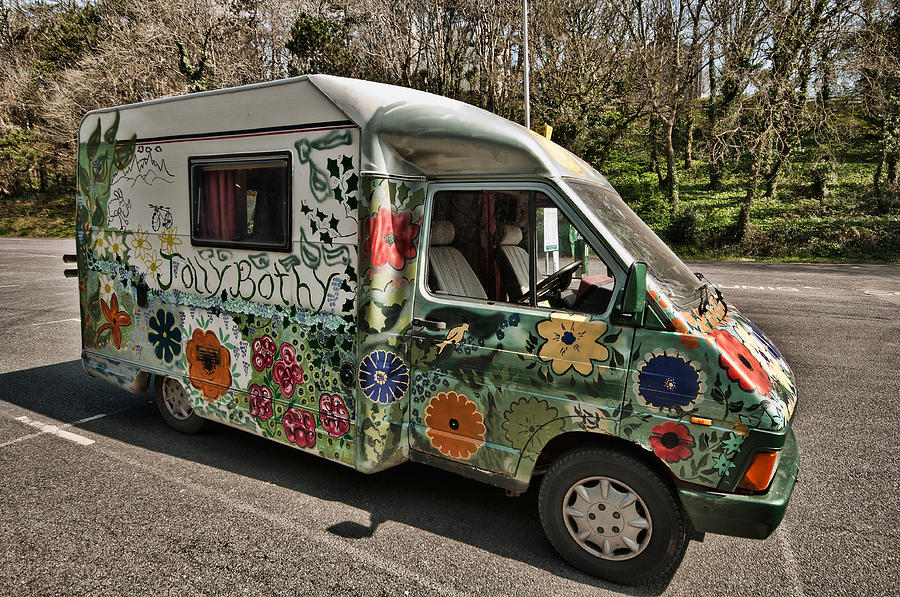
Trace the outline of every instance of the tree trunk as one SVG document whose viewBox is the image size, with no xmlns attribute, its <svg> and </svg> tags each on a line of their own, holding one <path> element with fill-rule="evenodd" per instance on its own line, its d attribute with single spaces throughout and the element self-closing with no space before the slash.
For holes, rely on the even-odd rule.
<svg viewBox="0 0 900 597">
<path fill-rule="evenodd" d="M 684 156 L 685 169 L 692 170 L 694 166 L 692 156 L 693 131 L 695 120 L 695 110 L 692 102 L 688 108 L 688 114 L 686 118 Z"/>
<path fill-rule="evenodd" d="M 667 188 L 671 206 L 677 205 L 679 198 L 679 188 L 678 171 L 676 161 L 676 154 L 673 141 L 673 135 L 676 117 L 674 110 L 666 122 L 665 137 L 665 147 Z"/>
<path fill-rule="evenodd" d="M 777 192 L 778 178 L 782 167 L 786 158 L 786 151 L 780 151 L 772 167 L 765 177 L 766 190 L 764 196 L 768 198 L 776 198 Z"/>
<path fill-rule="evenodd" d="M 650 116 L 648 136 L 649 134 L 649 143 L 651 167 L 657 176 L 659 185 L 663 187 L 663 177 L 658 162 L 657 136 L 658 120 L 654 114 Z"/>
<path fill-rule="evenodd" d="M 709 77 L 708 130 L 707 142 L 709 151 L 708 164 L 710 182 L 709 189 L 713 191 L 719 191 L 722 187 L 722 168 L 716 149 L 715 139 L 718 115 L 717 106 L 717 83 L 714 60 L 715 44 L 715 28 L 710 32 L 709 49 L 708 76 Z"/>
<path fill-rule="evenodd" d="M 755 152 L 753 163 L 746 184 L 746 193 L 739 212 L 736 228 L 736 238 L 739 242 L 745 240 L 750 228 L 750 212 L 757 190 L 759 175 L 762 163 L 762 151 Z"/>
</svg>

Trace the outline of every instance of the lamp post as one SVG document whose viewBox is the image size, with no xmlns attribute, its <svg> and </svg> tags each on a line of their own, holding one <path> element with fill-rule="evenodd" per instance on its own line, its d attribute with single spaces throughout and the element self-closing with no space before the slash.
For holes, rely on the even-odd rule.
<svg viewBox="0 0 900 597">
<path fill-rule="evenodd" d="M 529 65 L 528 31 L 528 0 L 523 0 L 524 42 L 524 96 L 525 118 L 525 124 L 526 128 L 530 129 L 530 100 L 529 77 L 530 63 Z"/>
</svg>

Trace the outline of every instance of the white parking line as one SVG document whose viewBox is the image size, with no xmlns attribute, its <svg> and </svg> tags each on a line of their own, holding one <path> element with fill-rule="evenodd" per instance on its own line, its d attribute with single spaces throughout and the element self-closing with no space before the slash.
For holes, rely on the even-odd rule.
<svg viewBox="0 0 900 597">
<path fill-rule="evenodd" d="M 40 322 L 36 323 L 28 324 L 30 326 L 34 326 L 54 324 L 67 322 L 80 321 L 80 318 L 67 318 L 67 319 L 51 321 L 47 322 Z"/>
<path fill-rule="evenodd" d="M 52 425 L 34 420 L 26 416 L 15 417 L 17 421 L 24 423 L 39 430 L 38 432 L 26 435 L 0 444 L 0 448 L 45 434 L 51 434 L 84 446 L 93 444 L 96 441 L 68 431 L 64 428 L 104 417 L 106 413 L 85 418 L 78 421 L 60 426 Z"/>
</svg>

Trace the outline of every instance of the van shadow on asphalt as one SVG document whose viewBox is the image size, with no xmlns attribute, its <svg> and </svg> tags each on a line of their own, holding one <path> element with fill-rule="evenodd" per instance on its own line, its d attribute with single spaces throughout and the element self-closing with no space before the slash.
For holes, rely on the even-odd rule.
<svg viewBox="0 0 900 597">
<path fill-rule="evenodd" d="M 319 499 L 341 502 L 370 513 L 371 524 L 367 526 L 349 520 L 332 525 L 327 531 L 350 540 L 371 537 L 383 521 L 395 521 L 546 570 L 555 575 L 595 587 L 637 596 L 660 595 L 672 578 L 650 585 L 626 587 L 602 581 L 573 569 L 558 555 L 543 534 L 537 508 L 537 481 L 526 494 L 516 498 L 506 497 L 505 491 L 440 470 L 411 462 L 374 475 L 364 475 L 344 466 L 220 424 L 210 424 L 193 437 L 168 429 L 155 408 L 152 389 L 141 396 L 129 394 L 87 375 L 78 360 L 0 375 L 0 399 L 66 424 L 106 412 L 110 415 L 72 426 L 139 447 L 281 486 Z"/>
</svg>

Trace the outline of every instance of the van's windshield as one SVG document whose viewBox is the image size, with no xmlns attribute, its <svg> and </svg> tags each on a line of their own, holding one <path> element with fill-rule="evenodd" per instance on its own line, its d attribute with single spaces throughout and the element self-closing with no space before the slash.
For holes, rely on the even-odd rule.
<svg viewBox="0 0 900 597">
<path fill-rule="evenodd" d="M 567 183 L 598 219 L 635 260 L 645 261 L 648 266 L 648 272 L 659 288 L 675 303 L 684 306 L 694 301 L 698 295 L 697 289 L 701 284 L 698 279 L 690 270 L 648 226 L 635 214 L 612 188 L 600 186 L 573 179 L 566 179 Z"/>
</svg>

